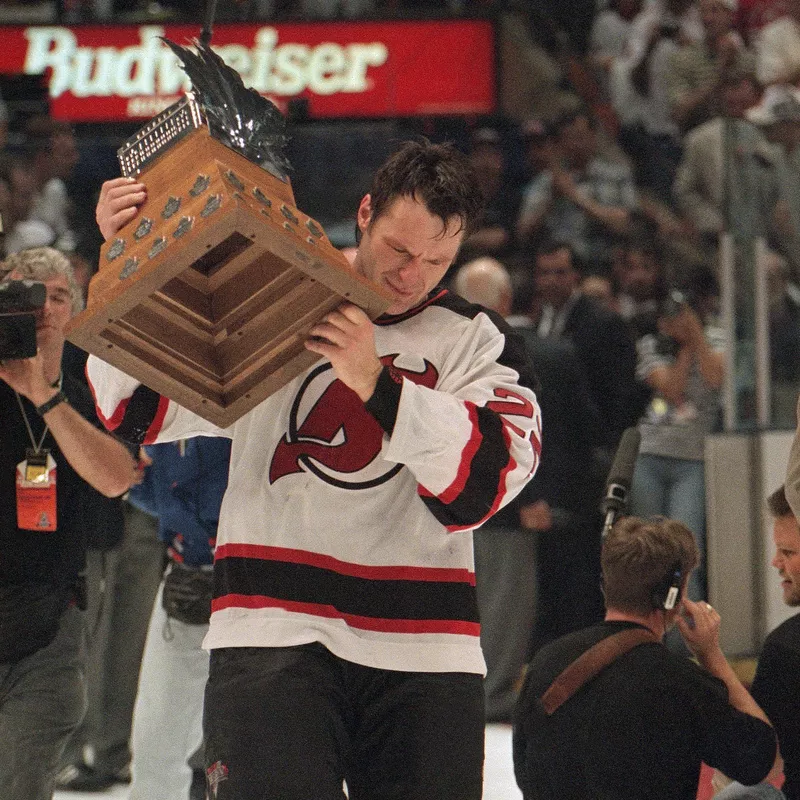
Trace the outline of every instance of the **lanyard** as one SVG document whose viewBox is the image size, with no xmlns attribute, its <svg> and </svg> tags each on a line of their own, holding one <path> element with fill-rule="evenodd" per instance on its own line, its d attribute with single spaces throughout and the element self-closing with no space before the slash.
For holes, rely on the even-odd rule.
<svg viewBox="0 0 800 800">
<path fill-rule="evenodd" d="M 36 443 L 30 423 L 19 393 L 15 389 L 15 394 L 25 425 L 31 444 L 35 454 L 41 453 L 43 444 L 49 430 L 48 426 L 45 422 L 45 427 L 38 444 Z M 57 382 L 54 386 L 60 390 L 63 382 L 63 373 L 61 373 Z"/>
</svg>

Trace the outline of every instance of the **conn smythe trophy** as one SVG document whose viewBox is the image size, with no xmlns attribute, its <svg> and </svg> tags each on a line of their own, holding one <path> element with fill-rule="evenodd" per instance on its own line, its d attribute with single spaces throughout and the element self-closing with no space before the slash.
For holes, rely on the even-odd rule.
<svg viewBox="0 0 800 800">
<path fill-rule="evenodd" d="M 167 41 L 180 58 L 193 86 L 190 93 L 151 121 L 118 151 L 123 176 L 140 177 L 149 192 L 135 219 L 102 247 L 98 274 L 91 280 L 87 309 L 74 319 L 68 334 L 70 341 L 117 367 L 149 387 L 221 427 L 229 425 L 320 358 L 303 347 L 311 327 L 344 300 L 355 303 L 374 319 L 391 301 L 372 284 L 354 272 L 343 255 L 333 247 L 318 224 L 296 208 L 283 153 L 283 118 L 271 102 L 243 86 L 240 76 L 202 43 L 197 53 Z"/>
</svg>

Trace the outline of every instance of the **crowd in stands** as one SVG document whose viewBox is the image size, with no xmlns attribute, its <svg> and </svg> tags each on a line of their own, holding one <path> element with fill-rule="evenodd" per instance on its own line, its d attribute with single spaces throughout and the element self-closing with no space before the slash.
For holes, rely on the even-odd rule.
<svg viewBox="0 0 800 800">
<path fill-rule="evenodd" d="M 467 239 L 451 279 L 458 294 L 494 309 L 523 334 L 542 384 L 541 405 L 547 427 L 541 469 L 513 505 L 474 538 L 487 663 L 487 718 L 509 720 L 521 667 L 543 642 L 602 619 L 599 499 L 611 459 L 625 428 L 639 425 L 643 438 L 631 494 L 631 511 L 642 516 L 661 514 L 685 523 L 697 540 L 701 562 L 688 587 L 692 600 L 706 598 L 704 438 L 719 428 L 727 335 L 719 326 L 719 235 L 735 227 L 736 197 L 757 217 L 757 230 L 765 238 L 775 422 L 794 428 L 794 405 L 800 380 L 800 0 L 611 0 L 603 3 L 396 0 L 232 0 L 220 3 L 220 18 L 319 18 L 502 12 L 505 82 L 500 88 L 501 115 L 473 121 L 464 145 L 485 193 L 484 225 Z M 124 707 L 113 718 L 101 681 L 113 674 L 110 625 L 126 587 L 109 579 L 140 556 L 147 565 L 148 579 L 138 576 L 137 625 L 125 624 L 127 644 L 155 671 L 176 654 L 163 651 L 163 552 L 153 520 L 144 523 L 147 540 L 129 555 L 137 511 L 126 506 L 126 538 L 96 545 L 89 600 L 105 639 L 96 646 L 95 705 L 68 753 L 63 786 L 101 788 L 125 777 L 136 685 L 128 668 Z M 5 111 L 0 100 L 0 257 L 49 246 L 66 253 L 84 292 L 97 262 L 98 231 L 82 221 L 69 187 L 80 154 L 71 126 L 44 116 L 30 117 L 11 148 L 5 146 Z M 197 18 L 197 3 L 178 0 L 63 0 L 59 3 L 0 2 L 0 22 L 40 18 L 88 20 L 129 14 L 131 19 Z M 200 675 L 189 689 L 197 707 L 206 663 L 196 630 L 184 648 Z M 182 765 L 200 742 L 197 708 L 189 730 L 176 732 L 191 741 L 190 751 L 169 754 Z M 140 722 L 141 749 L 154 742 L 149 732 L 163 720 Z M 102 725 L 116 718 L 120 724 L 104 744 Z M 148 671 L 151 695 L 165 690 Z M 183 791 L 192 777 L 186 767 L 178 783 Z M 197 564 L 207 566 L 211 556 L 207 546 Z M 87 744 L 95 761 L 83 763 Z M 171 551 L 172 567 L 185 559 Z M 168 530 L 160 538 L 175 547 Z"/>
</svg>

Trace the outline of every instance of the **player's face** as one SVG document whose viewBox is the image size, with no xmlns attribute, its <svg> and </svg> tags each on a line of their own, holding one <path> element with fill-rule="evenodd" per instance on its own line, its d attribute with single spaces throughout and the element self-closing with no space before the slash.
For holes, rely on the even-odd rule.
<svg viewBox="0 0 800 800">
<path fill-rule="evenodd" d="M 355 270 L 390 293 L 394 300 L 387 310 L 388 314 L 400 314 L 419 304 L 442 279 L 457 255 L 463 236 L 460 220 L 453 217 L 445 225 L 441 219 L 428 211 L 425 205 L 411 197 L 403 196 L 393 201 L 373 223 L 371 201 L 368 194 L 362 201 L 358 213 L 358 223 L 362 236 L 354 262 Z"/>
<path fill-rule="evenodd" d="M 777 569 L 782 580 L 781 584 L 784 602 L 790 606 L 800 606 L 800 527 L 794 516 L 786 515 L 775 519 L 773 523 L 773 536 L 775 547 L 775 555 L 771 564 Z"/>
</svg>

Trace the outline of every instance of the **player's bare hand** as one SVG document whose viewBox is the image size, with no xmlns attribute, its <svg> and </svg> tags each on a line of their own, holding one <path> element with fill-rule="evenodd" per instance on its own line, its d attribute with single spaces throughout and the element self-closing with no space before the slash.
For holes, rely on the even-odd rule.
<svg viewBox="0 0 800 800">
<path fill-rule="evenodd" d="M 96 221 L 103 236 L 106 241 L 113 237 L 116 233 L 137 215 L 139 207 L 147 197 L 145 185 L 130 178 L 122 177 L 103 182 L 96 210 Z"/>
<path fill-rule="evenodd" d="M 337 309 L 331 312 L 310 331 L 310 337 L 305 344 L 307 349 L 329 359 L 338 379 L 358 394 L 362 401 L 367 401 L 373 393 L 382 367 L 375 348 L 373 324 L 363 310 L 349 303 L 344 303 Z"/>
</svg>

